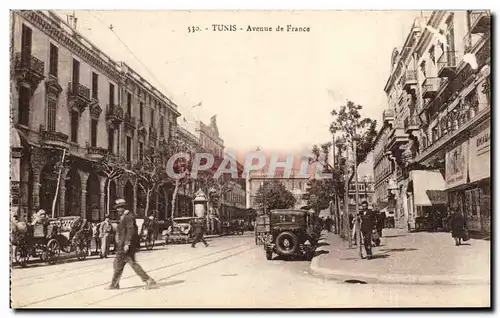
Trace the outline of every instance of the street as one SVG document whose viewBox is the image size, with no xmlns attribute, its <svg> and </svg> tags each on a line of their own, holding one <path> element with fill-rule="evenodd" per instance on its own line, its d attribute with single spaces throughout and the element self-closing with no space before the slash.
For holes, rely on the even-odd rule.
<svg viewBox="0 0 500 318">
<path fill-rule="evenodd" d="M 490 306 L 490 286 L 462 286 L 414 285 L 351 284 L 312 276 L 309 272 L 309 261 L 285 261 L 277 259 L 267 261 L 261 246 L 255 246 L 253 234 L 248 232 L 241 236 L 220 237 L 211 239 L 207 248 L 200 244 L 194 249 L 187 245 L 174 245 L 156 247 L 151 251 L 140 251 L 137 256 L 138 261 L 143 267 L 158 283 L 155 289 L 144 290 L 142 283 L 127 264 L 120 284 L 121 290 L 105 290 L 111 279 L 113 258 L 70 262 L 48 266 L 44 264 L 12 269 L 11 276 L 12 308 L 73 308 L 77 307 L 96 308 L 238 308 L 306 308 L 319 307 L 326 308 L 361 307 Z"/>
</svg>

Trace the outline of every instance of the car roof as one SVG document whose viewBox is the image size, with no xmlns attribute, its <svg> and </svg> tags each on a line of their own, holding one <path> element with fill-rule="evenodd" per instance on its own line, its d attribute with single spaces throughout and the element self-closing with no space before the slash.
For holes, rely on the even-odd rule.
<svg viewBox="0 0 500 318">
<path fill-rule="evenodd" d="M 308 212 L 304 210 L 288 209 L 277 209 L 275 210 L 271 210 L 271 214 L 275 215 L 284 214 L 304 215 Z"/>
</svg>

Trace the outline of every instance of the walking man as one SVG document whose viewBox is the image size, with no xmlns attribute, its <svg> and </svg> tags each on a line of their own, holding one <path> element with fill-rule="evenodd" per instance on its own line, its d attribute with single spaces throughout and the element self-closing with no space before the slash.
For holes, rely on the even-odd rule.
<svg viewBox="0 0 500 318">
<path fill-rule="evenodd" d="M 99 229 L 101 244 L 100 258 L 107 258 L 109 252 L 110 240 L 111 235 L 113 230 L 112 225 L 109 220 L 109 215 L 106 215 L 104 221 L 100 224 Z"/>
<path fill-rule="evenodd" d="M 368 202 L 364 200 L 361 204 L 360 219 L 361 217 L 361 231 L 364 242 L 364 245 L 368 260 L 372 257 L 372 232 L 374 228 L 375 224 L 375 219 L 372 211 L 368 209 Z"/>
<path fill-rule="evenodd" d="M 205 240 L 203 236 L 204 236 L 205 227 L 203 218 L 199 218 L 201 219 L 193 220 L 192 223 L 191 228 L 194 234 L 195 238 L 191 246 L 193 248 L 195 248 L 196 244 L 200 241 L 204 243 L 205 247 L 208 247 L 208 243 Z"/>
<path fill-rule="evenodd" d="M 125 264 L 129 264 L 135 272 L 146 284 L 145 288 L 150 289 L 156 283 L 142 268 L 135 260 L 136 247 L 134 243 L 137 239 L 138 235 L 133 214 L 125 208 L 127 204 L 124 199 L 118 199 L 115 203 L 116 209 L 120 216 L 120 218 L 116 235 L 116 243 L 117 253 L 113 265 L 114 271 L 111 284 L 107 289 L 119 289 L 119 282 L 122 275 Z"/>
</svg>

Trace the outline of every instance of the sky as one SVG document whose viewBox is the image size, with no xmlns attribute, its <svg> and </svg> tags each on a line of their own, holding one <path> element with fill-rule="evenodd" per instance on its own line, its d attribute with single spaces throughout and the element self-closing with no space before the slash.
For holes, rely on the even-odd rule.
<svg viewBox="0 0 500 318">
<path fill-rule="evenodd" d="M 300 151 L 331 139 L 328 128 L 332 119 L 330 112 L 349 99 L 363 106 L 363 114 L 380 122 L 382 110 L 387 106 L 387 99 L 383 89 L 389 75 L 391 53 L 395 46 L 401 46 L 418 11 L 196 11 L 76 11 L 77 30 L 113 59 L 125 62 L 178 104 L 180 113 L 179 124 L 192 131 L 197 119 L 208 123 L 211 115 L 217 115 L 218 129 L 226 147 L 237 152 L 244 152 L 258 148 L 283 152 Z M 291 25 L 311 28 L 308 33 L 272 32 L 211 32 L 213 24 L 236 25 L 238 29 L 250 26 L 282 26 Z M 199 26 L 203 31 L 192 33 L 188 32 L 189 26 Z M 57 11 L 63 17 L 72 11 Z M 201 101 L 203 106 L 191 108 Z"/>
</svg>

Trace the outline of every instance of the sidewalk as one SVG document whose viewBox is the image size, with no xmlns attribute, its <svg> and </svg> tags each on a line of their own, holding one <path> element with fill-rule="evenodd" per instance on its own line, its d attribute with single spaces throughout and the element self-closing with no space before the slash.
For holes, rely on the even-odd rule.
<svg viewBox="0 0 500 318">
<path fill-rule="evenodd" d="M 384 229 L 381 246 L 372 248 L 374 258 L 370 260 L 359 258 L 359 247 L 348 248 L 348 243 L 335 234 L 326 233 L 318 249 L 319 255 L 311 261 L 311 270 L 313 274 L 342 281 L 351 280 L 357 280 L 369 283 L 418 284 L 451 284 L 455 285 L 466 284 L 490 284 L 490 241 L 472 239 L 461 246 L 457 246 L 449 233 L 410 233 L 401 229 Z"/>
</svg>

